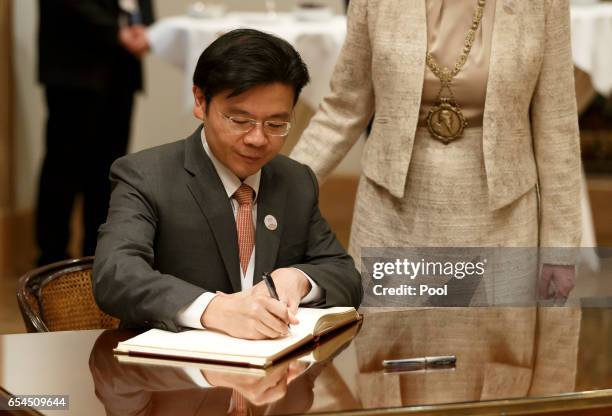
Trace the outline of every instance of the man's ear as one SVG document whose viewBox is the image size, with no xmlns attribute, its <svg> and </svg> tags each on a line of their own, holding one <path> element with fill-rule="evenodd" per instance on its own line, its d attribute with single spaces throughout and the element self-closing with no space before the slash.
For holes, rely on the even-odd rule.
<svg viewBox="0 0 612 416">
<path fill-rule="evenodd" d="M 194 98 L 194 102 L 193 113 L 194 117 L 201 121 L 204 121 L 204 116 L 206 112 L 206 102 L 203 91 L 198 87 L 194 85 L 192 88 Z"/>
</svg>

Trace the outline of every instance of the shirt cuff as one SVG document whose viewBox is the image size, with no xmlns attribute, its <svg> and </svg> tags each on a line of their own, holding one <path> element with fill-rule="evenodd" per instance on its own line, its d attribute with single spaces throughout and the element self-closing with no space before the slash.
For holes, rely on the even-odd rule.
<svg viewBox="0 0 612 416">
<path fill-rule="evenodd" d="M 301 305 L 317 302 L 321 300 L 323 295 L 322 289 L 304 272 L 300 269 L 296 268 L 292 268 L 297 270 L 303 274 L 307 278 L 311 285 L 310 291 L 301 299 L 300 304 Z"/>
<path fill-rule="evenodd" d="M 204 328 L 201 322 L 201 318 L 211 300 L 217 295 L 210 292 L 206 292 L 201 295 L 190 304 L 180 309 L 175 320 L 180 326 L 197 329 L 204 329 Z"/>
</svg>

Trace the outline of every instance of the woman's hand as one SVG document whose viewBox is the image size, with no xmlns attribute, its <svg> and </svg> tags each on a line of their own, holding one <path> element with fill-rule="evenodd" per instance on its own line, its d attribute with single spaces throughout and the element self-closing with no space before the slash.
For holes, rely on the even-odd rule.
<svg viewBox="0 0 612 416">
<path fill-rule="evenodd" d="M 540 298 L 544 299 L 548 299 L 552 298 L 557 299 L 566 299 L 575 286 L 576 275 L 574 265 L 557 265 L 543 264 L 541 272 L 538 287 Z"/>
</svg>

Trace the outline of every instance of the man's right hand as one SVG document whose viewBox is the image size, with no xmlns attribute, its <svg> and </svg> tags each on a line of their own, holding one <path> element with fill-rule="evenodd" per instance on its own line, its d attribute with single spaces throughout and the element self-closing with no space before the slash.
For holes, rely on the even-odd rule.
<svg viewBox="0 0 612 416">
<path fill-rule="evenodd" d="M 268 296 L 254 295 L 249 292 L 239 292 L 232 294 L 226 294 L 220 293 L 211 300 L 201 318 L 201 322 L 204 327 L 224 332 L 234 337 L 246 339 L 260 339 L 277 338 L 288 334 L 288 325 L 297 322 L 290 314 L 286 305 Z"/>
</svg>

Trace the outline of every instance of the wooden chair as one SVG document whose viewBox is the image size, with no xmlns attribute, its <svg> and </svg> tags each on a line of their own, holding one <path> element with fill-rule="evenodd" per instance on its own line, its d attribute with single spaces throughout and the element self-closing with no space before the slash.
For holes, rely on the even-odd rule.
<svg viewBox="0 0 612 416">
<path fill-rule="evenodd" d="M 110 329 L 118 327 L 119 320 L 102 312 L 98 307 L 93 297 L 91 277 L 93 263 L 93 256 L 79 259 L 67 260 L 51 264 L 34 270 L 22 276 L 19 280 L 17 290 L 17 300 L 28 332 L 43 332 L 69 330 L 94 329 Z"/>
</svg>

